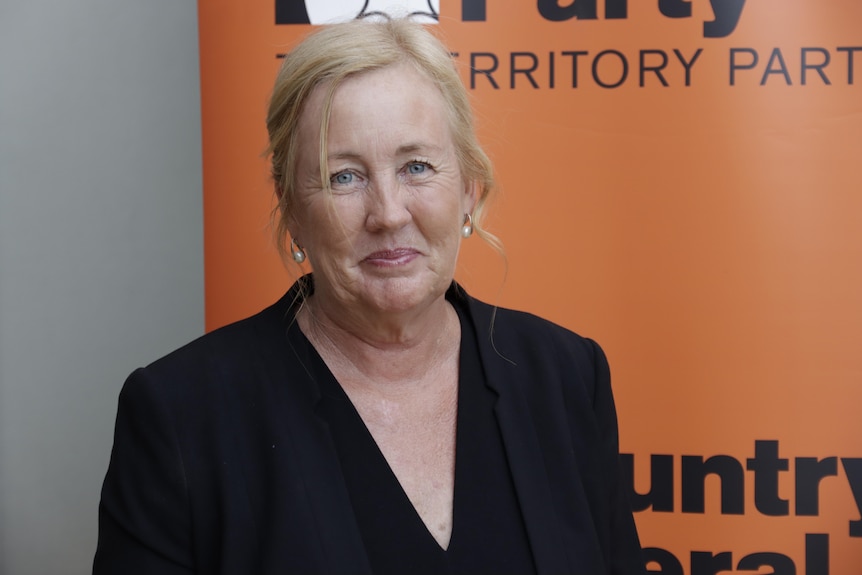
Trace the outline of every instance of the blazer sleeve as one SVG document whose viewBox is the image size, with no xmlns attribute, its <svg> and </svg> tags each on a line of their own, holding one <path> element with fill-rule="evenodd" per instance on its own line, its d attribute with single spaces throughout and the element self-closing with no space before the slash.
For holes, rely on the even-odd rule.
<svg viewBox="0 0 862 575">
<path fill-rule="evenodd" d="M 607 523 L 599 527 L 606 530 L 606 540 L 610 544 L 608 561 L 611 575 L 642 575 L 647 573 L 636 528 L 627 494 L 621 479 L 622 469 L 620 465 L 618 423 L 610 380 L 610 372 L 606 356 L 598 344 L 591 340 L 586 340 L 592 348 L 595 373 L 595 384 L 593 398 L 593 408 L 599 427 L 600 446 L 603 466 L 606 470 L 609 511 L 606 516 Z"/>
<path fill-rule="evenodd" d="M 190 523 L 189 503 L 183 463 L 173 420 L 165 398 L 161 396 L 145 369 L 139 369 L 128 378 L 120 394 L 111 459 L 103 486 L 99 512 L 99 534 L 93 569 L 94 575 L 186 575 L 194 572 L 191 557 Z"/>
</svg>

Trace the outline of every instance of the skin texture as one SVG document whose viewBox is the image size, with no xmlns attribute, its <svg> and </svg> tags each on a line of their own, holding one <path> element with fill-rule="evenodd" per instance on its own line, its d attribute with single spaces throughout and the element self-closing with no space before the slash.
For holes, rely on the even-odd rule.
<svg viewBox="0 0 862 575">
<path fill-rule="evenodd" d="M 331 191 L 320 184 L 319 129 L 327 86 L 320 86 L 311 94 L 299 123 L 297 207 L 290 226 L 291 235 L 305 250 L 314 270 L 315 290 L 298 315 L 299 325 L 347 393 L 426 527 L 442 548 L 448 547 L 452 528 L 460 323 L 444 295 L 453 278 L 465 216 L 475 205 L 475 186 L 461 176 L 443 99 L 434 83 L 406 62 L 346 79 L 334 92 L 327 140 L 327 170 Z"/>
</svg>

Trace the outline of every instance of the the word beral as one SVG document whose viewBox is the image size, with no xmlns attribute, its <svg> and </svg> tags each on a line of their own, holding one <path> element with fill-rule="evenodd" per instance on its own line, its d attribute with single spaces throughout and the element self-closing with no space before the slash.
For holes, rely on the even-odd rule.
<svg viewBox="0 0 862 575">
<path fill-rule="evenodd" d="M 830 575 L 829 552 L 829 534 L 805 534 L 804 571 L 799 571 L 794 561 L 788 555 L 772 552 L 762 552 L 752 553 L 741 557 L 735 565 L 733 554 L 726 551 L 715 553 L 704 551 L 691 551 L 689 561 L 689 575 L 714 575 L 735 570 L 757 572 L 764 567 L 771 567 L 770 575 L 795 575 L 803 573 L 807 575 Z M 664 549 L 653 547 L 648 547 L 643 550 L 644 558 L 648 568 L 648 573 L 659 573 L 665 575 L 682 575 L 686 573 L 681 562 L 675 555 Z M 659 566 L 658 572 L 653 568 Z"/>
<path fill-rule="evenodd" d="M 495 89 L 506 88 L 530 87 L 534 89 L 563 87 L 578 88 L 585 80 L 603 88 L 613 89 L 635 80 L 640 87 L 651 85 L 669 86 L 671 72 L 683 73 L 685 86 L 690 86 L 692 81 L 692 68 L 704 50 L 699 48 L 690 55 L 675 49 L 669 52 L 664 50 L 639 50 L 637 56 L 628 56 L 617 50 L 605 50 L 595 53 L 585 50 L 565 50 L 557 52 L 538 53 L 529 51 L 511 52 L 502 58 L 493 52 L 470 52 L 469 57 L 469 87 L 474 90 L 481 83 Z"/>
</svg>

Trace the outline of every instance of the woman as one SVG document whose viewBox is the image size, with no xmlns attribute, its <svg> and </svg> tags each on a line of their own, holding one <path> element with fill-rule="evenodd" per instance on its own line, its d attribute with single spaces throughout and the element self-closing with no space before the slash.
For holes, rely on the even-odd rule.
<svg viewBox="0 0 862 575">
<path fill-rule="evenodd" d="M 121 395 L 112 459 L 103 490 L 95 573 L 545 573 L 644 573 L 636 531 L 619 485 L 616 421 L 606 361 L 597 344 L 531 315 L 491 307 L 468 296 L 452 281 L 461 240 L 480 231 L 482 209 L 492 188 L 490 164 L 475 140 L 468 100 L 446 49 L 417 24 L 395 20 L 382 23 L 357 22 L 327 27 L 306 39 L 286 58 L 275 85 L 268 120 L 281 249 L 298 262 L 308 259 L 314 274 L 302 277 L 278 303 L 253 317 L 213 332 L 130 376 Z"/>
</svg>

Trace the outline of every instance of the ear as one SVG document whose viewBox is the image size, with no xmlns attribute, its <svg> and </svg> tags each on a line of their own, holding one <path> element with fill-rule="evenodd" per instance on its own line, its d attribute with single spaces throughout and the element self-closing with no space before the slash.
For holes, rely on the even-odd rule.
<svg viewBox="0 0 862 575">
<path fill-rule="evenodd" d="M 292 213 L 287 216 L 287 228 L 291 238 L 297 238 L 300 233 L 300 227 L 295 218 L 295 214 Z M 284 191 L 278 183 L 274 183 L 274 192 L 280 204 L 284 194 Z"/>
<path fill-rule="evenodd" d="M 473 179 L 465 183 L 465 194 L 463 200 L 464 213 L 468 213 L 472 214 L 475 208 L 479 198 L 479 183 Z"/>
<path fill-rule="evenodd" d="M 290 235 L 291 239 L 298 241 L 302 234 L 301 231 L 301 227 L 293 216 L 289 216 L 287 219 L 287 228 Z"/>
</svg>

